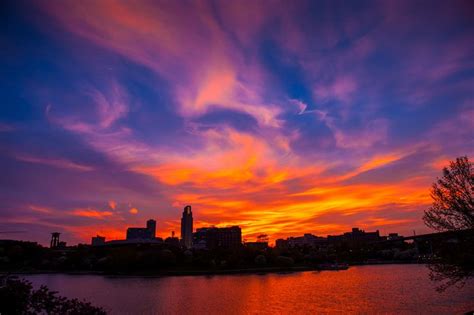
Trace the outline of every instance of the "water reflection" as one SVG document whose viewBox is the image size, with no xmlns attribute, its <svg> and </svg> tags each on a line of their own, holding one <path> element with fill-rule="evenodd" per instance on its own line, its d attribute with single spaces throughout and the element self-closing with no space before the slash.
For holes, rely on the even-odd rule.
<svg viewBox="0 0 474 315">
<path fill-rule="evenodd" d="M 89 276 L 51 275 L 39 275 L 27 277 L 36 285 L 45 284 L 64 295 L 85 298 L 98 305 L 102 305 L 115 314 L 277 314 L 286 313 L 297 314 L 347 312 L 354 313 L 462 313 L 474 309 L 474 283 L 469 281 L 462 290 L 450 289 L 442 293 L 437 293 L 435 284 L 430 281 L 428 268 L 421 265 L 387 265 L 375 266 L 353 267 L 346 271 L 308 272 L 284 274 L 168 277 L 164 278 L 136 278 Z"/>
</svg>

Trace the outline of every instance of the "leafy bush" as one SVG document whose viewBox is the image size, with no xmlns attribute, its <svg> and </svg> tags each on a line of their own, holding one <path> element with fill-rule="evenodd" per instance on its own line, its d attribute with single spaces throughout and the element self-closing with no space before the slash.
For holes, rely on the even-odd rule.
<svg viewBox="0 0 474 315">
<path fill-rule="evenodd" d="M 106 314 L 105 310 L 99 307 L 96 307 L 87 302 L 76 299 L 68 299 L 64 297 L 56 296 L 57 292 L 51 291 L 45 286 L 41 286 L 38 290 L 34 290 L 32 284 L 25 280 L 16 279 L 11 277 L 0 279 L 0 314 L 48 314 L 57 315 L 62 314 L 77 315 L 84 314 L 99 315 Z"/>
</svg>

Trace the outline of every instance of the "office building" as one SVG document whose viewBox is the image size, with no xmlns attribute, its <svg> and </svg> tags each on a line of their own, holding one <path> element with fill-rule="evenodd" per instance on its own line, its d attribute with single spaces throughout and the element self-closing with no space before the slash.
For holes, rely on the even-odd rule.
<svg viewBox="0 0 474 315">
<path fill-rule="evenodd" d="M 127 231 L 126 240 L 151 240 L 155 239 L 156 231 L 156 221 L 154 220 L 148 220 L 145 228 L 132 227 L 127 229 Z"/>
<path fill-rule="evenodd" d="M 150 238 L 153 239 L 156 237 L 156 221 L 152 219 L 151 219 L 147 221 L 147 230 L 148 230 L 150 234 Z"/>
<path fill-rule="evenodd" d="M 288 239 L 277 239 L 275 242 L 275 247 L 280 249 L 284 249 L 288 248 Z"/>
<path fill-rule="evenodd" d="M 197 229 L 196 233 L 194 233 L 194 242 L 202 247 L 205 243 L 205 248 L 209 249 L 220 248 L 233 248 L 241 246 L 242 242 L 242 238 L 241 229 L 239 226 L 233 226 L 231 227 L 220 228 L 214 227 L 208 227 Z"/>
<path fill-rule="evenodd" d="M 182 214 L 181 223 L 181 239 L 183 246 L 187 248 L 191 248 L 193 243 L 193 218 L 192 213 L 191 206 L 187 205 L 184 209 Z"/>
<path fill-rule="evenodd" d="M 358 228 L 352 228 L 352 232 L 347 232 L 342 235 L 332 236 L 328 234 L 328 242 L 336 242 L 357 243 L 364 243 L 378 241 L 385 239 L 380 236 L 379 231 L 371 232 L 366 232 Z"/>
<path fill-rule="evenodd" d="M 289 237 L 286 239 L 277 239 L 274 245 L 278 248 L 284 248 L 305 247 L 309 247 L 314 248 L 322 246 L 327 244 L 327 239 L 323 237 L 319 237 L 309 233 L 299 237 Z"/>
<path fill-rule="evenodd" d="M 93 246 L 97 246 L 104 245 L 105 243 L 105 237 L 103 237 L 98 235 L 94 237 L 92 237 L 91 244 Z"/>
</svg>

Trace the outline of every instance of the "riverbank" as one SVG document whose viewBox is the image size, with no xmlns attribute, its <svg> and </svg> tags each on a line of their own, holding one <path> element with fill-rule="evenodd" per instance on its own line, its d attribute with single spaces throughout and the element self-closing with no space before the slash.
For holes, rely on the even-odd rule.
<svg viewBox="0 0 474 315">
<path fill-rule="evenodd" d="M 126 271 L 128 272 L 120 271 L 64 271 L 42 270 L 1 271 L 0 274 L 24 275 L 47 274 L 83 275 L 93 275 L 131 277 L 155 277 L 178 276 L 192 276 L 207 275 L 205 276 L 218 275 L 245 274 L 285 273 L 289 273 L 307 271 L 321 271 L 323 270 L 312 267 L 302 266 L 293 267 L 283 268 L 279 267 L 257 268 L 233 269 L 209 270 L 171 270 L 149 271 Z"/>
<path fill-rule="evenodd" d="M 61 270 L 20 270 L 0 271 L 0 274 L 25 275 L 44 274 L 86 275 L 118 276 L 123 277 L 155 277 L 178 276 L 197 276 L 201 275 L 205 276 L 220 275 L 245 274 L 287 273 L 292 273 L 308 271 L 343 271 L 348 269 L 352 266 L 388 265 L 425 264 L 424 263 L 417 262 L 383 261 L 373 261 L 369 263 L 365 262 L 351 263 L 347 265 L 341 264 L 339 268 L 335 268 L 330 266 L 303 266 L 281 267 L 271 267 L 249 268 L 232 269 L 192 270 L 181 269 L 177 270 L 133 271 L 105 271 L 79 270 L 75 271 Z"/>
</svg>

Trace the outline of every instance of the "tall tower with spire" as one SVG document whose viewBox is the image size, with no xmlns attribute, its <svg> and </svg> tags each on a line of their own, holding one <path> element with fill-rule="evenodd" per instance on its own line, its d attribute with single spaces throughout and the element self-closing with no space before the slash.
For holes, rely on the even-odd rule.
<svg viewBox="0 0 474 315">
<path fill-rule="evenodd" d="M 192 247 L 193 235 L 193 219 L 192 215 L 191 206 L 188 205 L 184 207 L 184 208 L 181 220 L 181 239 L 182 243 L 186 248 L 190 248 Z"/>
</svg>

